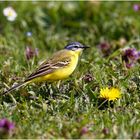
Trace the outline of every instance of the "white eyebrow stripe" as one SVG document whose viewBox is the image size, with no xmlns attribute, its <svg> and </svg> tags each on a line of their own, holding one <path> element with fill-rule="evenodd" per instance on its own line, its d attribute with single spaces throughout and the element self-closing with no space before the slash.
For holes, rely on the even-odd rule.
<svg viewBox="0 0 140 140">
<path fill-rule="evenodd" d="M 68 45 L 68 47 L 72 47 L 77 46 L 79 45 L 71 44 L 73 45 Z"/>
</svg>

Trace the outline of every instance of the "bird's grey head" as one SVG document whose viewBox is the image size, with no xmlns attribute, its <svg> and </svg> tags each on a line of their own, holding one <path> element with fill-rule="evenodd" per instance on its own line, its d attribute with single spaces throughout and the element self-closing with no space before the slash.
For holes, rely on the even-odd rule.
<svg viewBox="0 0 140 140">
<path fill-rule="evenodd" d="M 86 46 L 81 44 L 82 43 L 76 42 L 72 42 L 65 46 L 65 49 L 75 51 L 79 49 L 83 49 L 90 48 Z"/>
</svg>

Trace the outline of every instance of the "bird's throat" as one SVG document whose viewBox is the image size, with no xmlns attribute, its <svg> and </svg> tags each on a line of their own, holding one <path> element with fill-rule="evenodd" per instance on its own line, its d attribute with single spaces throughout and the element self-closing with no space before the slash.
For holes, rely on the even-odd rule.
<svg viewBox="0 0 140 140">
<path fill-rule="evenodd" d="M 80 49 L 75 51 L 76 53 L 76 55 L 77 53 L 79 57 L 82 53 L 83 51 L 84 50 Z"/>
</svg>

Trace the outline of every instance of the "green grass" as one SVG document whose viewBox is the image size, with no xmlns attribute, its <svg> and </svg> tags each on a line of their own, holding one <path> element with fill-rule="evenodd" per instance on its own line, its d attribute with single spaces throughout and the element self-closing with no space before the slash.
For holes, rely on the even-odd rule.
<svg viewBox="0 0 140 140">
<path fill-rule="evenodd" d="M 121 50 L 126 47 L 133 47 L 140 51 L 140 15 L 140 11 L 134 11 L 133 6 L 134 2 L 101 2 L 97 3 L 87 2 L 0 2 L 0 73 L 0 93 L 2 93 L 6 87 L 6 86 L 11 87 L 13 84 L 18 83 L 31 73 L 43 60 L 50 57 L 55 52 L 63 48 L 69 41 L 78 41 L 85 44 L 91 48 L 86 50 L 82 55 L 77 68 L 73 74 L 67 79 L 62 81 L 59 89 L 56 87 L 56 83 L 51 83 L 31 84 L 18 90 L 12 92 L 8 95 L 4 96 L 0 95 L 0 119 L 6 118 L 15 123 L 15 128 L 13 133 L 6 138 L 93 138 L 140 138 L 140 115 L 139 111 L 140 107 L 140 77 L 139 60 L 134 67 L 128 70 L 123 64 Z M 122 95 L 120 99 L 115 102 L 113 108 L 109 107 L 102 110 L 98 109 L 99 105 L 99 97 L 100 89 L 104 87 L 118 87 L 121 91 Z M 9 6 L 10 4 L 16 11 L 18 15 L 14 22 L 7 21 L 2 12 L 5 7 Z M 26 46 L 39 49 L 39 55 L 28 61 L 25 59 L 25 50 Z M 103 56 L 98 46 L 103 40 L 108 42 L 111 46 L 111 53 L 106 57 Z M 91 74 L 92 80 L 88 82 L 83 80 L 86 74 Z M 27 38 L 26 34 L 28 31 L 32 31 L 32 36 Z M 82 133 L 83 126 L 89 129 L 86 133 Z M 124 44 L 121 43 L 121 39 L 125 40 Z"/>
</svg>

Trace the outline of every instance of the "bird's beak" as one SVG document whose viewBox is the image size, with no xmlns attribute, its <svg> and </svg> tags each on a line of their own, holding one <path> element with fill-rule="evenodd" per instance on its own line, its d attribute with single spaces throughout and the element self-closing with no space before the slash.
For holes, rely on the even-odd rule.
<svg viewBox="0 0 140 140">
<path fill-rule="evenodd" d="M 89 48 L 91 47 L 85 46 L 82 47 L 85 49 Z"/>
</svg>

